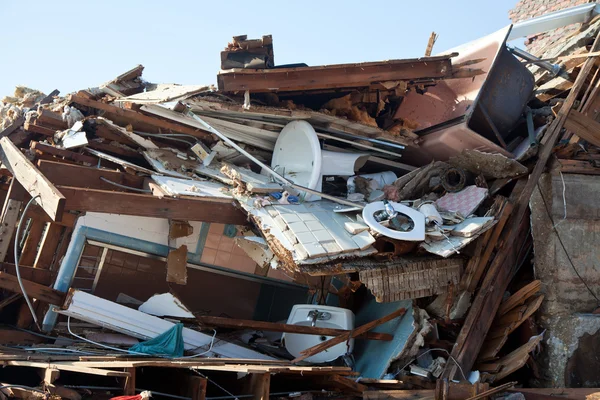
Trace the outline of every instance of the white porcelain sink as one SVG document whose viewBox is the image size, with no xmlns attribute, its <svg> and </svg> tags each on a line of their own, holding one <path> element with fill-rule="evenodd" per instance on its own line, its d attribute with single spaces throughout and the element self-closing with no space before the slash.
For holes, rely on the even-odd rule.
<svg viewBox="0 0 600 400">
<path fill-rule="evenodd" d="M 352 311 L 341 308 L 328 306 L 306 305 L 295 305 L 292 309 L 287 324 L 291 324 L 303 326 L 311 326 L 314 321 L 316 327 L 337 329 L 352 330 L 354 327 L 354 315 Z M 301 334 L 283 333 L 283 338 L 287 351 L 295 357 L 301 356 L 300 352 L 332 338 L 332 336 L 311 335 Z M 332 347 L 327 350 L 305 359 L 306 362 L 315 363 L 323 363 L 332 361 L 345 354 L 353 351 L 354 339 L 350 339 L 348 346 L 345 342 Z"/>
</svg>

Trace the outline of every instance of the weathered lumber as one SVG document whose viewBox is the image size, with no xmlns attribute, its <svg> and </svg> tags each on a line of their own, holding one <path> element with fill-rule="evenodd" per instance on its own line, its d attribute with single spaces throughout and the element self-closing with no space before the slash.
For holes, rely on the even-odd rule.
<svg viewBox="0 0 600 400">
<path fill-rule="evenodd" d="M 125 379 L 123 394 L 125 396 L 134 396 L 135 394 L 136 380 L 136 368 L 126 368 L 125 371 L 130 374 Z"/>
<path fill-rule="evenodd" d="M 89 155 L 81 154 L 68 150 L 64 149 L 60 149 L 52 146 L 37 142 L 33 141 L 30 144 L 30 148 L 42 153 L 49 154 L 57 157 L 61 157 L 65 159 L 77 162 L 89 164 L 94 165 L 98 162 L 97 158 Z"/>
<path fill-rule="evenodd" d="M 22 186 L 17 180 L 13 178 L 3 206 L 2 213 L 0 217 L 0 262 L 4 261 L 9 250 L 11 240 L 14 234 L 25 191 Z"/>
<path fill-rule="evenodd" d="M 154 127 L 153 131 L 163 130 L 163 133 L 172 132 L 176 132 L 188 134 L 208 142 L 214 141 L 211 135 L 204 131 L 194 129 L 187 126 L 171 122 L 171 121 L 149 116 L 135 111 L 126 109 L 113 105 L 93 100 L 76 95 L 70 95 L 70 102 L 97 109 L 109 113 L 108 118 L 112 120 L 119 119 L 112 116 L 116 116 L 126 120 L 135 126 L 139 123 L 148 126 Z"/>
<path fill-rule="evenodd" d="M 254 92 L 288 91 L 367 87 L 373 83 L 389 81 L 428 79 L 440 79 L 452 77 L 453 71 L 450 59 L 454 54 L 444 56 L 362 63 L 330 65 L 309 67 L 266 69 L 235 69 L 220 72 L 218 76 L 218 89 L 228 92 L 244 91 L 248 90 Z"/>
<path fill-rule="evenodd" d="M 521 224 L 526 214 L 531 196 L 546 165 L 569 113 L 585 83 L 588 75 L 596 62 L 595 58 L 588 58 L 581 70 L 570 92 L 554 120 L 547 130 L 545 143 L 539 152 L 538 159 L 533 170 L 518 199 L 514 204 L 514 210 L 507 222 L 502 235 L 503 241 L 474 300 L 452 351 L 451 356 L 461 365 L 463 372 L 471 370 L 502 300 L 502 296 L 511 278 L 514 266 L 506 262 L 508 255 L 514 253 L 506 250 L 515 247 L 518 242 Z M 445 371 L 443 376 L 451 379 L 455 376 L 457 369 L 455 365 Z M 590 51 L 600 51 L 600 35 L 598 34 Z"/>
<path fill-rule="evenodd" d="M 49 368 L 60 370 L 75 372 L 86 374 L 103 376 L 122 377 L 128 377 L 130 372 L 113 371 L 104 369 L 79 366 L 72 363 L 59 362 L 53 363 L 32 361 L 10 360 L 0 360 L 0 365 L 6 366 L 25 367 L 30 367 L 46 369 Z"/>
<path fill-rule="evenodd" d="M 268 400 L 270 395 L 270 391 L 271 373 L 253 373 L 250 377 L 250 385 L 254 400 Z"/>
<path fill-rule="evenodd" d="M 576 110 L 571 110 L 565 122 L 564 126 L 567 130 L 571 131 L 580 138 L 596 146 L 600 146 L 600 123 L 588 116 Z"/>
<path fill-rule="evenodd" d="M 47 286 L 23 279 L 22 278 L 23 285 L 28 296 L 53 305 L 62 305 L 65 300 L 66 294 L 53 289 Z M 15 293 L 22 293 L 16 276 L 4 272 L 0 272 L 0 287 Z"/>
<path fill-rule="evenodd" d="M 207 379 L 200 376 L 191 376 L 190 379 L 191 392 L 191 396 L 192 400 L 206 400 Z"/>
<path fill-rule="evenodd" d="M 152 195 L 133 193 L 117 192 L 62 186 L 58 186 L 66 198 L 65 208 L 68 210 L 87 211 L 154 217 L 161 218 L 243 225 L 248 223 L 246 217 L 242 211 L 235 207 L 233 201 L 221 198 L 201 199 L 177 198 L 159 198 Z"/>
<path fill-rule="evenodd" d="M 62 236 L 64 227 L 58 224 L 50 223 L 47 228 L 40 242 L 39 250 L 33 264 L 34 268 L 42 268 L 46 269 L 50 268 Z"/>
<path fill-rule="evenodd" d="M 27 237 L 18 262 L 21 262 L 25 265 L 33 265 L 37 254 L 37 249 L 43 234 L 46 223 L 43 221 L 36 219 L 32 219 Z"/>
<path fill-rule="evenodd" d="M 136 175 L 129 174 L 114 170 L 89 167 L 44 160 L 38 160 L 38 169 L 44 174 L 49 181 L 56 185 L 63 185 L 76 187 L 89 188 L 113 191 L 123 191 L 127 189 L 120 188 L 101 179 L 103 178 L 119 184 L 140 189 L 143 188 L 144 181 L 144 177 Z"/>
<path fill-rule="evenodd" d="M 301 351 L 302 355 L 292 360 L 292 363 L 296 363 L 346 341 L 351 338 L 355 338 L 360 335 L 369 331 L 387 322 L 403 315 L 406 313 L 406 309 L 401 308 L 391 313 L 378 319 L 365 324 L 347 333 L 342 334 L 305 350 Z"/>
<path fill-rule="evenodd" d="M 64 207 L 65 199 L 58 189 L 41 173 L 8 138 L 5 137 L 0 139 L 0 145 L 1 149 L 0 156 L 3 166 L 9 169 L 13 175 L 30 195 L 34 197 L 39 195 L 38 202 L 47 214 L 55 221 L 60 221 Z"/>
<path fill-rule="evenodd" d="M 202 326 L 209 326 L 238 329 L 251 329 L 267 331 L 316 335 L 329 336 L 337 336 L 345 333 L 349 333 L 350 331 L 339 329 L 326 328 L 286 324 L 249 320 L 242 320 L 229 318 L 209 316 L 197 316 L 196 319 Z M 371 332 L 367 332 L 357 337 L 366 339 L 390 341 L 394 338 L 391 334 Z"/>
</svg>

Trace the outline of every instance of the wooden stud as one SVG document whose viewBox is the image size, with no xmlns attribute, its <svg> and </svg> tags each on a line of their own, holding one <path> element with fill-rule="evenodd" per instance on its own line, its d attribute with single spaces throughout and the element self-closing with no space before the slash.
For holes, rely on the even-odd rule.
<svg viewBox="0 0 600 400">
<path fill-rule="evenodd" d="M 39 160 L 37 164 L 40 171 L 50 181 L 56 185 L 66 185 L 74 187 L 92 188 L 96 189 L 114 191 L 124 191 L 126 190 L 104 181 L 100 179 L 103 178 L 119 184 L 140 189 L 144 186 L 144 177 L 136 175 L 127 174 L 120 171 L 62 163 L 53 161 Z"/>
<path fill-rule="evenodd" d="M 39 195 L 38 202 L 47 214 L 54 220 L 60 220 L 64 208 L 65 198 L 44 175 L 40 173 L 37 169 L 13 143 L 5 137 L 0 139 L 0 145 L 1 149 L 0 156 L 3 166 L 9 169 L 13 175 L 32 197 Z"/>
<path fill-rule="evenodd" d="M 13 179 L 5 200 L 0 221 L 0 262 L 4 261 L 9 250 L 19 216 L 20 209 L 22 205 L 22 200 L 26 192 L 21 185 L 16 179 Z"/>
<path fill-rule="evenodd" d="M 36 283 L 28 280 L 22 279 L 23 285 L 29 297 L 37 299 L 53 305 L 62 305 L 65 300 L 66 294 L 62 292 L 53 289 L 47 286 Z M 4 272 L 0 272 L 0 287 L 15 293 L 22 293 L 16 276 Z"/>
<path fill-rule="evenodd" d="M 250 383 L 252 392 L 254 396 L 254 400 L 269 400 L 270 390 L 271 373 L 252 373 L 250 379 Z"/>
<path fill-rule="evenodd" d="M 192 391 L 192 397 L 191 395 L 192 400 L 206 400 L 207 379 L 200 376 L 190 376 L 190 384 Z"/>
<path fill-rule="evenodd" d="M 336 336 L 341 334 L 350 333 L 346 330 L 296 325 L 250 320 L 244 320 L 220 317 L 208 316 L 197 316 L 196 319 L 202 326 L 219 327 L 235 329 L 249 329 L 273 332 L 279 332 L 316 335 L 329 336 Z M 384 333 L 367 332 L 357 337 L 365 339 L 389 341 L 393 339 L 392 335 Z"/>
<path fill-rule="evenodd" d="M 98 160 L 97 158 L 89 155 L 80 154 L 66 149 L 61 149 L 45 144 L 33 141 L 30 144 L 30 148 L 38 152 L 47 154 L 73 161 L 93 165 L 97 164 Z"/>
<path fill-rule="evenodd" d="M 49 269 L 51 265 L 61 239 L 64 227 L 60 225 L 52 223 L 49 223 L 41 240 L 39 250 L 33 264 L 34 268 L 40 268 Z"/>
<path fill-rule="evenodd" d="M 134 193 L 116 192 L 70 187 L 58 186 L 66 198 L 66 210 L 90 211 L 128 215 L 134 215 L 181 220 L 198 221 L 240 225 L 246 225 L 248 221 L 244 213 L 236 207 L 231 200 L 223 199 L 158 198 L 151 195 Z"/>
<path fill-rule="evenodd" d="M 25 243 L 19 258 L 19 263 L 23 263 L 25 265 L 33 265 L 37 254 L 37 249 L 45 229 L 46 223 L 37 219 L 32 219 L 28 235 L 25 241 Z"/>
<path fill-rule="evenodd" d="M 125 368 L 125 372 L 126 372 L 130 375 L 125 378 L 124 391 L 123 395 L 127 396 L 131 396 L 135 395 L 136 379 L 136 369 L 137 368 L 133 367 L 131 368 Z"/>
<path fill-rule="evenodd" d="M 59 377 L 60 375 L 60 370 L 51 368 L 47 368 L 43 370 L 43 383 L 49 385 L 53 384 Z"/>
<path fill-rule="evenodd" d="M 125 109 L 112 105 L 93 100 L 76 95 L 71 95 L 70 100 L 71 102 L 103 111 L 108 114 L 106 117 L 116 122 L 118 119 L 125 120 L 130 123 L 135 127 L 141 124 L 141 128 L 150 126 L 153 132 L 160 130 L 168 132 L 176 132 L 188 134 L 211 143 L 214 141 L 209 133 L 195 129 L 166 120 L 153 117 L 131 110 Z"/>
</svg>

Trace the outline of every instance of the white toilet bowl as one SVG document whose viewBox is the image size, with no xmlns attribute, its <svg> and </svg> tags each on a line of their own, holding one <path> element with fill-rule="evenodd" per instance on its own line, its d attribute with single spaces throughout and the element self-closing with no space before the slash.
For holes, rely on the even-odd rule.
<svg viewBox="0 0 600 400">
<path fill-rule="evenodd" d="M 367 162 L 368 155 L 361 153 L 348 153 L 334 152 L 322 150 L 315 130 L 308 122 L 299 120 L 288 123 L 280 133 L 276 142 L 270 166 L 278 173 L 291 180 L 296 184 L 315 190 L 321 191 L 323 176 L 353 176 L 356 170 L 363 166 Z M 320 200 L 319 196 L 307 194 L 303 200 L 308 201 Z"/>
</svg>

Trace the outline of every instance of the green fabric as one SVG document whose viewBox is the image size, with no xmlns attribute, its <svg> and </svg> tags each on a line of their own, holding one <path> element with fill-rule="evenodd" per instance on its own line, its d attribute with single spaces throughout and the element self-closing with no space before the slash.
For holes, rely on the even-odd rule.
<svg viewBox="0 0 600 400">
<path fill-rule="evenodd" d="M 171 357 L 182 357 L 184 353 L 184 344 L 182 335 L 183 323 L 178 323 L 167 331 L 154 338 L 147 341 L 136 344 L 129 349 L 131 351 L 153 355 L 159 355 Z"/>
</svg>

